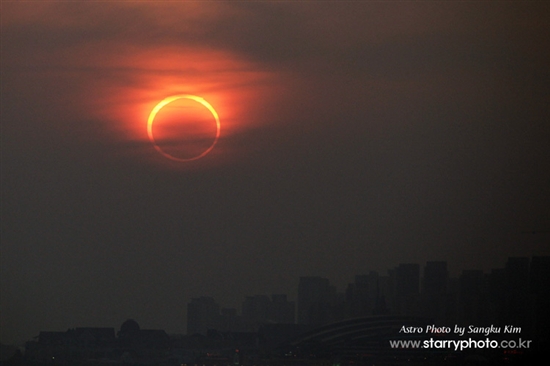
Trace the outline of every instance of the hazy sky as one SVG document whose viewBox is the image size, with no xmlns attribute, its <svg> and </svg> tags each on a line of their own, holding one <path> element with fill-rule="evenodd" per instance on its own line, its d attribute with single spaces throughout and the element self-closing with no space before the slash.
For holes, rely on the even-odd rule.
<svg viewBox="0 0 550 366">
<path fill-rule="evenodd" d="M 1 250 L 1 342 L 28 340 L 43 330 L 62 330 L 78 326 L 118 326 L 131 317 L 143 327 L 184 333 L 186 305 L 194 296 L 211 295 L 223 305 L 239 307 L 245 295 L 286 293 L 294 300 L 299 275 L 327 276 L 340 290 L 358 274 L 386 270 L 403 262 L 447 260 L 453 275 L 464 269 L 502 267 L 509 256 L 550 255 L 550 2 L 201 2 L 29 2 L 1 1 L 1 181 L 2 185 Z M 203 158 L 189 163 L 173 162 L 157 152 L 147 137 L 147 117 L 157 102 L 173 94 L 193 94 L 205 98 L 219 114 L 222 132 L 213 150 Z M 185 132 L 174 127 L 170 144 L 178 144 Z M 213 141 L 207 130 L 197 141 L 207 146 Z"/>
</svg>

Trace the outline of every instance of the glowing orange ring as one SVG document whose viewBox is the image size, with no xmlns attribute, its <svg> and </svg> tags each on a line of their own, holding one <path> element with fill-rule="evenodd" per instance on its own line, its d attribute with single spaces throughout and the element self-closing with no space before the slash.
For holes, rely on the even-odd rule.
<svg viewBox="0 0 550 366">
<path fill-rule="evenodd" d="M 147 124 L 147 131 L 149 139 L 157 151 L 166 157 L 174 161 L 185 162 L 196 160 L 201 158 L 208 154 L 213 149 L 219 138 L 220 134 L 220 126 L 221 128 L 219 117 L 215 110 L 207 101 L 200 97 L 192 95 L 176 95 L 165 98 L 154 107 L 149 116 Z M 157 144 L 154 138 L 152 130 L 154 121 L 156 115 L 163 107 L 172 102 L 179 99 L 185 99 L 183 98 L 195 101 L 201 104 L 209 110 L 213 116 L 216 122 L 216 135 L 212 144 L 203 152 L 199 155 L 189 158 L 177 158 L 163 151 Z"/>
</svg>

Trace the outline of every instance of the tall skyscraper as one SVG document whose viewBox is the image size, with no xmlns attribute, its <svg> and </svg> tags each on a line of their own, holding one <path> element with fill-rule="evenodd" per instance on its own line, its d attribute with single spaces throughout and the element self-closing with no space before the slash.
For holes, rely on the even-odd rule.
<svg viewBox="0 0 550 366">
<path fill-rule="evenodd" d="M 356 275 L 354 283 L 349 284 L 346 293 L 346 308 L 348 317 L 355 317 L 372 315 L 376 312 L 384 311 L 379 307 L 383 304 L 380 303 L 382 297 L 381 292 L 378 273 L 374 271 L 370 271 L 369 275 Z"/>
<path fill-rule="evenodd" d="M 533 333 L 536 339 L 550 339 L 550 312 L 547 310 L 550 309 L 550 256 L 534 256 L 531 261 L 530 276 L 530 284 L 531 292 L 534 296 L 533 329 Z"/>
<path fill-rule="evenodd" d="M 465 324 L 491 324 L 491 319 L 487 311 L 488 305 L 487 280 L 482 270 L 464 270 L 459 279 L 458 313 L 460 323 Z"/>
<path fill-rule="evenodd" d="M 394 277 L 394 284 L 395 288 L 394 293 L 394 305 L 396 314 L 405 315 L 413 315 L 418 314 L 419 300 L 420 272 L 420 268 L 419 264 L 413 263 L 407 263 L 405 264 L 401 264 L 391 273 Z"/>
<path fill-rule="evenodd" d="M 506 283 L 506 289 L 504 315 L 503 321 L 509 324 L 524 325 L 531 323 L 530 318 L 532 314 L 529 310 L 529 305 L 532 300 L 532 295 L 529 290 L 529 270 L 530 260 L 526 257 L 512 257 L 508 259 L 505 267 Z"/>
<path fill-rule="evenodd" d="M 329 280 L 325 278 L 317 277 L 300 277 L 298 289 L 298 324 L 317 324 L 322 322 L 323 314 L 328 310 L 331 291 Z"/>
<path fill-rule="evenodd" d="M 419 264 L 413 263 L 408 263 L 404 264 L 401 264 L 397 267 L 395 272 L 396 280 L 395 284 L 396 288 L 396 297 L 414 295 L 419 293 L 420 275 L 420 268 Z"/>
</svg>

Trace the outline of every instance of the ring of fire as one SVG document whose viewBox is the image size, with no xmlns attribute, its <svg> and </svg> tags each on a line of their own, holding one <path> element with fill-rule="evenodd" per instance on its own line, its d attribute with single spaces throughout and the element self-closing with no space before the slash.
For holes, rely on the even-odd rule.
<svg viewBox="0 0 550 366">
<path fill-rule="evenodd" d="M 181 95 L 175 95 L 166 98 L 160 102 L 152 109 L 147 122 L 147 131 L 149 139 L 157 151 L 164 156 L 172 160 L 180 162 L 186 162 L 196 160 L 201 158 L 208 154 L 213 149 L 219 138 L 221 126 L 218 114 L 215 110 L 207 101 L 200 97 L 192 95 L 183 94 Z M 158 112 L 165 106 L 172 102 L 183 98 L 195 101 L 207 108 L 213 116 L 216 122 L 216 135 L 213 142 L 205 151 L 198 155 L 190 158 L 179 158 L 167 153 L 160 148 L 156 142 L 153 133 L 153 128 L 154 120 Z"/>
</svg>

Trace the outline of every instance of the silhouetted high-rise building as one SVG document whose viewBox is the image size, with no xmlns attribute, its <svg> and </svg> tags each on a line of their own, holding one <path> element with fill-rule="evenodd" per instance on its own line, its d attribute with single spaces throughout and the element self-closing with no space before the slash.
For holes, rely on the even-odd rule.
<svg viewBox="0 0 550 366">
<path fill-rule="evenodd" d="M 530 274 L 530 288 L 533 293 L 543 295 L 547 295 L 550 291 L 550 256 L 534 256 L 531 261 Z"/>
<path fill-rule="evenodd" d="M 355 317 L 364 315 L 368 314 L 369 301 L 368 290 L 368 283 L 367 276 L 363 275 L 355 275 L 355 282 L 348 284 L 346 291 L 346 311 L 348 317 Z"/>
<path fill-rule="evenodd" d="M 506 281 L 505 312 L 505 318 L 502 320 L 508 324 L 516 324 L 517 326 L 529 324 L 531 315 L 529 309 L 531 299 L 531 295 L 529 291 L 529 258 L 525 257 L 512 257 L 508 259 L 505 267 Z"/>
<path fill-rule="evenodd" d="M 505 316 L 505 300 L 507 289 L 507 280 L 506 271 L 502 268 L 498 268 L 496 269 L 492 269 L 490 273 L 487 277 L 487 286 L 488 284 L 487 293 L 488 299 L 493 309 L 490 315 L 491 319 L 490 323 L 502 323 Z"/>
<path fill-rule="evenodd" d="M 550 312 L 547 310 L 550 309 L 550 256 L 534 256 L 531 261 L 530 276 L 530 289 L 534 297 L 533 326 L 532 325 L 534 339 L 550 339 Z"/>
<path fill-rule="evenodd" d="M 267 313 L 270 301 L 269 297 L 264 295 L 256 295 L 254 296 L 247 296 L 244 301 L 242 305 L 242 314 L 245 319 L 256 322 L 265 322 L 267 318 Z"/>
<path fill-rule="evenodd" d="M 354 283 L 349 284 L 346 293 L 346 309 L 349 317 L 353 317 L 373 315 L 375 313 L 379 314 L 385 312 L 385 306 L 381 292 L 380 285 L 380 279 L 378 273 L 372 270 L 368 275 L 356 275 Z"/>
<path fill-rule="evenodd" d="M 413 263 L 408 263 L 406 264 L 401 264 L 397 267 L 395 272 L 396 280 L 395 284 L 396 288 L 396 296 L 404 296 L 417 294 L 419 293 L 420 275 L 420 268 L 419 264 Z"/>
<path fill-rule="evenodd" d="M 396 313 L 402 315 L 413 315 L 418 314 L 420 277 L 420 268 L 419 264 L 413 263 L 408 263 L 404 264 L 400 264 L 393 272 L 391 272 L 394 277 L 394 304 Z"/>
<path fill-rule="evenodd" d="M 247 330 L 242 317 L 237 314 L 237 309 L 233 308 L 222 308 L 221 310 L 219 331 L 224 332 L 238 332 Z"/>
<path fill-rule="evenodd" d="M 462 324 L 491 324 L 491 319 L 488 313 L 488 303 L 486 277 L 482 270 L 464 270 L 459 279 L 459 287 L 458 306 L 459 322 Z"/>
<path fill-rule="evenodd" d="M 424 275 L 422 279 L 422 289 L 421 302 L 422 316 L 430 317 L 435 321 L 442 323 L 447 323 L 450 319 L 452 307 L 450 296 L 448 292 L 449 275 L 447 268 L 447 262 L 443 261 L 428 261 L 424 269 Z"/>
<path fill-rule="evenodd" d="M 209 328 L 210 329 L 217 329 L 220 325 L 220 307 L 212 297 L 201 297 L 199 298 L 193 298 L 187 308 L 187 335 L 197 334 L 195 333 L 206 335 Z"/>
<path fill-rule="evenodd" d="M 319 324 L 323 322 L 323 320 L 328 318 L 330 310 L 330 304 L 331 290 L 328 279 L 319 277 L 300 277 L 298 292 L 298 324 Z"/>
<path fill-rule="evenodd" d="M 510 257 L 507 262 L 505 268 L 507 276 L 508 285 L 515 289 L 522 288 L 526 288 L 529 280 L 529 258 L 525 257 Z"/>
<path fill-rule="evenodd" d="M 427 294 L 445 294 L 447 291 L 447 287 L 449 278 L 449 274 L 447 268 L 447 262 L 443 261 L 428 261 L 424 267 L 423 286 L 423 292 Z"/>
<path fill-rule="evenodd" d="M 267 319 L 268 323 L 283 324 L 294 324 L 295 320 L 295 303 L 287 301 L 287 296 L 284 294 L 273 294 L 269 306 L 268 310 Z"/>
</svg>

